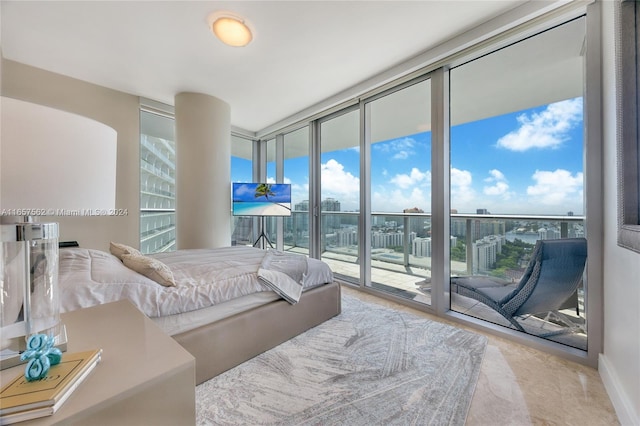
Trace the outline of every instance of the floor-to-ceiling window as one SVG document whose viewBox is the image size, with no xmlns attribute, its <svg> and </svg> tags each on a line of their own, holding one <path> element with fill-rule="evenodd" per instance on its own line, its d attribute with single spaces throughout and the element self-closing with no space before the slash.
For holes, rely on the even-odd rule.
<svg viewBox="0 0 640 426">
<path fill-rule="evenodd" d="M 320 232 L 321 258 L 330 262 L 335 274 L 349 281 L 358 283 L 360 278 L 360 268 L 353 265 L 360 265 L 361 250 L 359 243 L 360 199 L 360 110 L 352 108 L 329 117 L 319 123 L 320 165 Z"/>
<path fill-rule="evenodd" d="M 282 183 L 278 181 L 278 160 L 277 147 L 279 138 L 274 137 L 264 142 L 263 147 L 266 157 L 266 167 L 264 171 L 265 175 L 259 177 L 259 182 L 272 183 Z M 265 237 L 259 241 L 260 246 L 264 248 L 269 247 L 275 248 L 277 244 L 278 230 L 278 219 L 274 216 L 263 216 L 258 219 L 262 222 L 259 224 L 264 233 Z"/>
<path fill-rule="evenodd" d="M 253 140 L 233 134 L 231 136 L 231 182 L 253 182 Z M 254 241 L 254 219 L 247 216 L 234 216 L 231 223 L 232 229 L 232 238 L 231 245 L 252 245 Z"/>
<path fill-rule="evenodd" d="M 283 222 L 284 242 L 284 249 L 300 253 L 309 254 L 310 241 L 309 224 L 309 159 L 310 133 L 308 125 L 294 131 L 285 133 L 283 137 L 284 149 L 284 174 L 283 183 L 291 184 L 292 208 L 291 216 L 285 217 Z"/>
<path fill-rule="evenodd" d="M 144 253 L 150 253 L 175 250 L 175 149 L 174 120 L 171 115 L 150 111 L 142 109 L 140 113 L 140 250 Z"/>
<path fill-rule="evenodd" d="M 479 47 L 452 56 L 451 62 L 403 77 L 395 86 L 390 84 L 349 100 L 345 107 L 291 126 L 294 130 L 270 133 L 264 147 L 266 179 L 283 172 L 281 179 L 300 191 L 292 206 L 294 214 L 283 222 L 284 248 L 299 251 L 327 261 L 340 281 L 444 315 L 473 324 L 490 322 L 514 329 L 511 323 L 493 308 L 463 295 L 450 282 L 450 277 L 482 276 L 516 285 L 528 267 L 537 240 L 581 239 L 587 236 L 585 177 L 592 137 L 587 138 L 586 101 L 587 73 L 586 18 L 575 18 L 553 27 L 503 35 Z M 577 349 L 587 350 L 587 299 L 589 284 L 585 271 L 577 289 L 554 313 L 544 312 L 518 317 L 526 332 Z M 529 341 L 541 343 L 530 336 L 505 330 Z"/>
<path fill-rule="evenodd" d="M 365 104 L 365 144 L 369 144 L 365 152 L 369 157 L 370 201 L 370 283 L 372 287 L 423 303 L 430 303 L 431 227 L 431 83 L 429 79 L 423 79 L 378 95 Z"/>
<path fill-rule="evenodd" d="M 484 286 L 497 286 L 479 290 L 481 294 L 509 297 L 509 291 L 500 293 L 502 284 L 514 289 L 529 276 L 525 275 L 537 241 L 585 236 L 585 227 L 583 105 L 585 33 L 585 18 L 579 18 L 456 67 L 450 70 L 450 173 L 451 235 L 450 268 L 452 276 L 485 276 Z M 562 297 L 562 311 L 551 315 L 547 310 L 513 318 L 528 332 L 586 350 L 586 278 L 575 292 L 568 300 L 549 289 L 547 299 Z M 509 319 L 478 299 L 466 297 L 452 284 L 451 310 L 513 328 Z"/>
</svg>

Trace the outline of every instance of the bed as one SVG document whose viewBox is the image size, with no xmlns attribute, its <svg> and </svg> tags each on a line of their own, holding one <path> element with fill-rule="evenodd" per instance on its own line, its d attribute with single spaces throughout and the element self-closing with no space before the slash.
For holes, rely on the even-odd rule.
<svg viewBox="0 0 640 426">
<path fill-rule="evenodd" d="M 339 314 L 341 310 L 340 288 L 327 264 L 319 260 L 296 255 L 244 246 L 187 250 L 143 256 L 133 248 L 112 243 L 110 252 L 81 248 L 62 248 L 59 257 L 59 279 L 61 311 L 65 312 L 127 298 L 196 358 L 196 383 L 201 383 Z M 298 300 L 287 300 L 287 295 L 267 284 L 262 274 L 268 272 L 265 265 L 267 257 L 277 255 L 286 260 L 293 260 L 304 268 L 304 273 L 285 271 L 287 280 L 297 280 L 302 290 Z M 154 267 L 141 267 L 134 262 L 150 262 Z"/>
</svg>

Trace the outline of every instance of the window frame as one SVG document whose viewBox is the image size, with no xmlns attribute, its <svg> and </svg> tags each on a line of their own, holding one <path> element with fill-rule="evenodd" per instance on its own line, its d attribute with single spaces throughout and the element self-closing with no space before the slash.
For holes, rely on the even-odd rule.
<svg viewBox="0 0 640 426">
<path fill-rule="evenodd" d="M 637 26 L 640 14 L 640 6 L 635 0 L 621 0 L 616 3 L 616 57 L 617 153 L 618 183 L 618 246 L 640 253 L 640 145 L 637 116 L 639 111 L 640 85 L 638 81 L 640 68 L 638 62 L 640 57 L 638 39 L 639 34 Z"/>
</svg>

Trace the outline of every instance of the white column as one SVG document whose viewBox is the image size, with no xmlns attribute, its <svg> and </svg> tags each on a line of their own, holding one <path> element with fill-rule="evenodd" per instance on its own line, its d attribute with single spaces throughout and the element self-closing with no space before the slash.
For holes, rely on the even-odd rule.
<svg viewBox="0 0 640 426">
<path fill-rule="evenodd" d="M 197 248 L 212 248 L 230 245 L 231 235 L 231 221 L 230 158 L 231 154 L 230 139 L 230 106 L 224 101 L 204 94 L 183 92 L 175 95 L 176 155 L 176 240 L 178 249 Z"/>
</svg>

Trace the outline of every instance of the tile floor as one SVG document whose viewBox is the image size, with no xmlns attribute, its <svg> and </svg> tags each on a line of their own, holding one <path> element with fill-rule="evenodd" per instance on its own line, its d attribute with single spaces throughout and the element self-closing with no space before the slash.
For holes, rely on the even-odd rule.
<svg viewBox="0 0 640 426">
<path fill-rule="evenodd" d="M 596 369 L 572 362 L 486 333 L 489 340 L 477 385 L 467 419 L 467 426 L 511 425 L 515 426 L 536 425 L 618 425 L 619 423 L 612 405 Z M 421 311 L 344 286 L 343 292 L 374 303 L 415 314 L 435 321 L 448 322 L 442 319 Z M 471 331 L 484 334 L 475 329 Z M 451 324 L 460 328 L 460 324 Z"/>
</svg>

